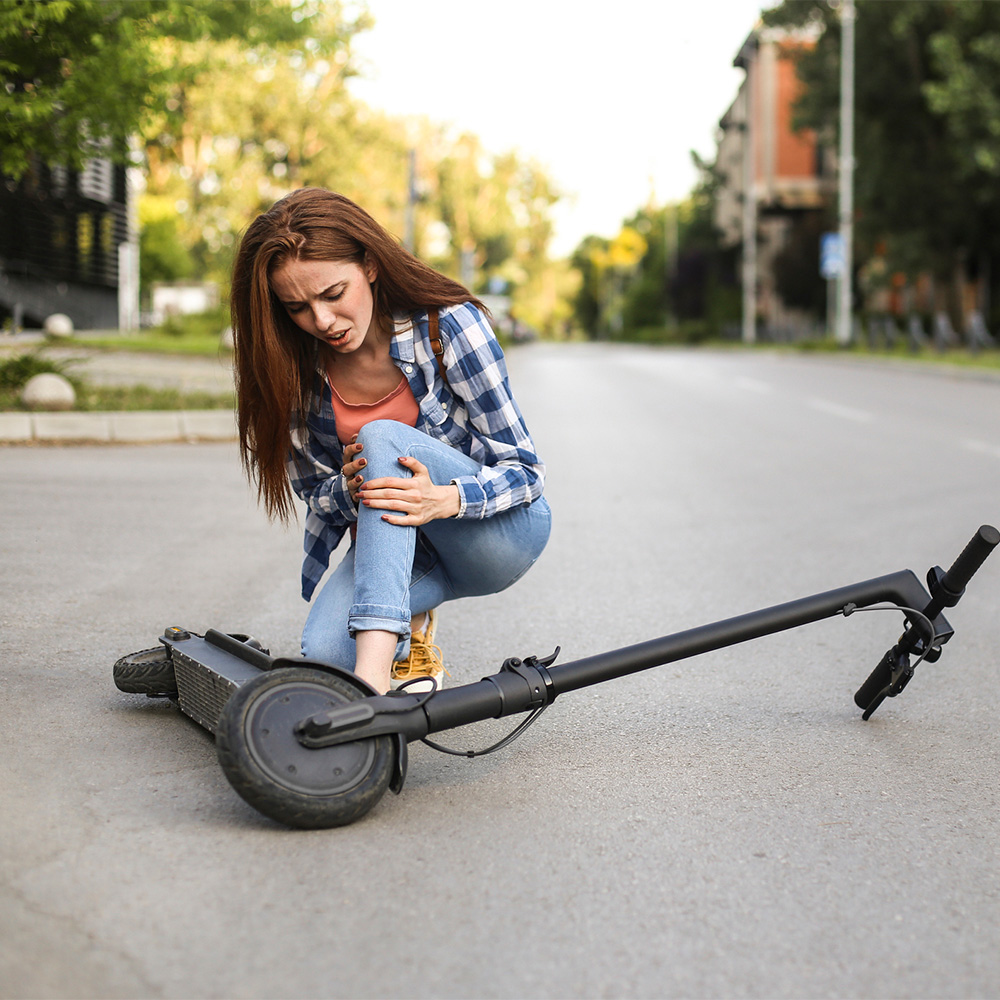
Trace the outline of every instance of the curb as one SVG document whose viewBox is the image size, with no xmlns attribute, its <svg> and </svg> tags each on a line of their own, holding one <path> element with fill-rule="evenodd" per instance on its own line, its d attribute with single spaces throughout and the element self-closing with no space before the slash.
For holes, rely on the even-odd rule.
<svg viewBox="0 0 1000 1000">
<path fill-rule="evenodd" d="M 74 412 L 0 412 L 0 442 L 29 444 L 38 442 L 81 443 L 135 443 L 191 441 L 233 441 L 238 437 L 234 412 L 227 410 L 200 410 L 202 411 Z"/>
</svg>

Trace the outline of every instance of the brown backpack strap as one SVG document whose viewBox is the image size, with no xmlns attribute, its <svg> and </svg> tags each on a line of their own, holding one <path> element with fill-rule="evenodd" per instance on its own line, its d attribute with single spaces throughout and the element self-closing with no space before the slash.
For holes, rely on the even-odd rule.
<svg viewBox="0 0 1000 1000">
<path fill-rule="evenodd" d="M 438 310 L 435 308 L 428 311 L 429 333 L 430 343 L 435 357 L 437 361 L 439 371 L 443 380 L 447 384 L 448 380 L 443 360 L 443 345 L 440 338 L 439 327 L 439 319 Z"/>
</svg>

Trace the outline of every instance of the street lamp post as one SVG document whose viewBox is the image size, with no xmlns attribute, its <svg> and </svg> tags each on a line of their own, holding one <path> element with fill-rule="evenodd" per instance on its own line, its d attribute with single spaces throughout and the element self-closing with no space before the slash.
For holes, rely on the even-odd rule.
<svg viewBox="0 0 1000 1000">
<path fill-rule="evenodd" d="M 756 342 L 757 282 L 757 210 L 754 187 L 755 175 L 755 132 L 752 119 L 753 114 L 752 81 L 748 66 L 745 87 L 745 109 L 743 127 L 743 152 L 742 275 L 742 342 L 751 344 Z"/>
</svg>

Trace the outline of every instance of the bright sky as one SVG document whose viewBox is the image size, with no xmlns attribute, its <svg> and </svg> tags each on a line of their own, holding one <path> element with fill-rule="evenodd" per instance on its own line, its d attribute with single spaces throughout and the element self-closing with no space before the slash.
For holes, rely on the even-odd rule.
<svg viewBox="0 0 1000 1000">
<path fill-rule="evenodd" d="M 555 254 L 568 254 L 587 233 L 614 236 L 623 220 L 648 202 L 651 189 L 658 204 L 679 200 L 690 192 L 697 180 L 689 150 L 714 159 L 716 125 L 734 98 L 744 74 L 731 64 L 768 0 L 501 0 L 367 0 L 376 26 L 356 39 L 355 46 L 364 77 L 351 83 L 352 92 L 367 104 L 394 115 L 422 115 L 478 135 L 488 150 L 497 153 L 513 149 L 541 164 L 567 197 L 556 213 Z"/>
</svg>

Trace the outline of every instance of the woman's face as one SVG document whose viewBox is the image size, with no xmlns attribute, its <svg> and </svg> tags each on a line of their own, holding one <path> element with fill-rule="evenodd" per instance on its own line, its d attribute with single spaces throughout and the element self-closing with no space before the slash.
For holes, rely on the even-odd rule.
<svg viewBox="0 0 1000 1000">
<path fill-rule="evenodd" d="M 374 303 L 370 282 L 374 281 L 377 272 L 373 263 L 363 267 L 351 262 L 292 260 L 271 273 L 269 281 L 272 290 L 294 323 L 302 330 L 326 344 L 339 353 L 351 353 L 361 346 L 373 325 Z"/>
</svg>

